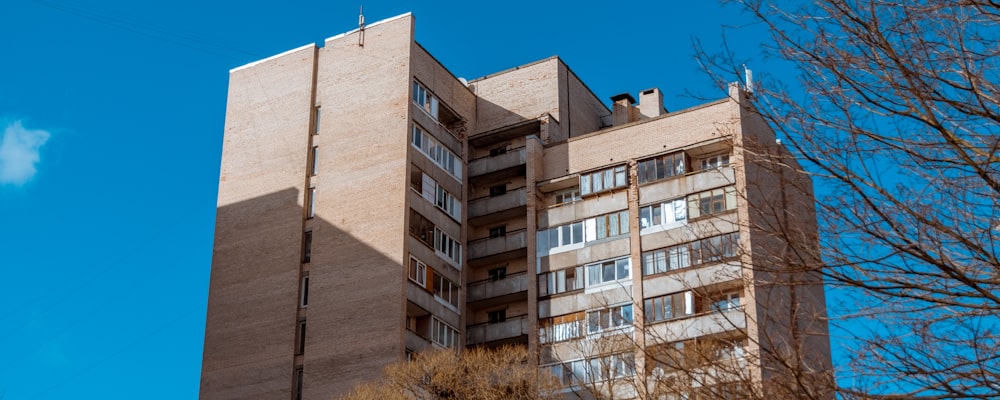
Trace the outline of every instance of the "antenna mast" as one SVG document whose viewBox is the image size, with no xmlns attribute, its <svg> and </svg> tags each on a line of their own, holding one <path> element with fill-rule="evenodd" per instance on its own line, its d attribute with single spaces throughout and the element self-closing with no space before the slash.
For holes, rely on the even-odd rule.
<svg viewBox="0 0 1000 400">
<path fill-rule="evenodd" d="M 359 34 L 359 41 L 358 43 L 360 47 L 364 47 L 365 22 L 363 14 L 363 4 L 359 11 L 359 20 L 358 24 Z"/>
</svg>

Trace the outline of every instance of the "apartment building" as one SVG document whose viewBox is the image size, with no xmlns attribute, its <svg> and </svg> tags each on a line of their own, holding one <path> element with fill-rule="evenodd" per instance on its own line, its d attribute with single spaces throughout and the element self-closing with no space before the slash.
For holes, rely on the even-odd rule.
<svg viewBox="0 0 1000 400">
<path fill-rule="evenodd" d="M 801 268 L 818 255 L 789 254 L 788 240 L 817 243 L 810 185 L 764 122 L 747 107 L 746 92 L 736 84 L 717 101 L 668 113 L 658 89 L 613 96 L 610 109 L 557 56 L 470 81 L 456 77 L 414 40 L 415 17 L 405 14 L 237 68 L 230 75 L 201 386 L 202 399 L 328 399 L 379 375 L 383 366 L 426 350 L 522 343 L 537 352 L 539 365 L 576 391 L 603 390 L 625 397 L 643 397 L 668 382 L 666 392 L 695 396 L 712 387 L 766 391 L 781 380 L 780 364 L 792 356 L 807 376 L 829 376 L 830 358 L 822 280 Z M 732 361 L 749 379 L 706 371 L 715 359 Z M 685 368 L 679 360 L 704 355 L 691 350 L 705 348 L 712 358 Z"/>
</svg>

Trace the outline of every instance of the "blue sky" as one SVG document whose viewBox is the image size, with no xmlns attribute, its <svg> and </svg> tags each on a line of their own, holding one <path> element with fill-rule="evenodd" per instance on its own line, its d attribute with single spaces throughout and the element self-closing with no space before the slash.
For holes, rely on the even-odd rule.
<svg viewBox="0 0 1000 400">
<path fill-rule="evenodd" d="M 234 67 L 356 28 L 359 2 L 289 0 L 284 2 L 6 0 L 0 3 L 0 135 L 0 400 L 83 398 L 120 399 L 197 399 L 228 73 Z M 470 79 L 559 54 L 600 98 L 657 87 L 664 91 L 667 109 L 676 110 L 724 96 L 698 68 L 691 41 L 698 37 L 709 50 L 719 49 L 724 31 L 734 51 L 753 57 L 767 34 L 761 26 L 738 27 L 748 18 L 714 2 L 547 2 L 514 0 L 505 2 L 363 2 L 369 23 L 410 11 L 416 16 L 416 39 L 456 75 Z M 750 59 L 757 71 L 766 61 Z"/>
</svg>

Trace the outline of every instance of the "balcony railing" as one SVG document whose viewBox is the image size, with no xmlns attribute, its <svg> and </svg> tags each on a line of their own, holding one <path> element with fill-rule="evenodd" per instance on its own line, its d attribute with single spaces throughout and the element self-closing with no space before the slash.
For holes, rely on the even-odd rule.
<svg viewBox="0 0 1000 400">
<path fill-rule="evenodd" d="M 502 322 L 472 325 L 467 328 L 467 343 L 471 345 L 519 337 L 528 334 L 529 330 L 529 323 L 527 315 L 522 315 L 509 318 Z"/>
<path fill-rule="evenodd" d="M 491 214 L 510 209 L 525 206 L 527 198 L 527 188 L 521 188 L 509 191 L 502 195 L 490 197 L 486 197 L 473 200 L 469 203 L 468 218 L 473 218 Z"/>
<path fill-rule="evenodd" d="M 528 289 L 528 274 L 525 272 L 516 274 L 510 275 L 502 279 L 485 281 L 467 284 L 467 291 L 468 301 L 472 302 L 517 293 L 526 292 Z"/>
<path fill-rule="evenodd" d="M 473 177 L 487 174 L 509 168 L 525 164 L 526 160 L 526 149 L 522 147 L 496 156 L 481 158 L 473 160 L 469 163 L 469 176 Z"/>
<path fill-rule="evenodd" d="M 526 248 L 526 229 L 517 231 L 509 232 L 504 236 L 493 238 L 487 238 L 475 240 L 469 243 L 468 254 L 469 259 L 474 259 L 486 257 L 511 251 Z"/>
</svg>

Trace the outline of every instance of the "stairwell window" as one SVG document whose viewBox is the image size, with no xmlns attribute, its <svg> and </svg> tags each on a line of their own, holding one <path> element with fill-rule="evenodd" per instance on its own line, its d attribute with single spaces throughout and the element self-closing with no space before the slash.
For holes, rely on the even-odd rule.
<svg viewBox="0 0 1000 400">
<path fill-rule="evenodd" d="M 314 125 L 313 134 L 318 135 L 320 132 L 320 127 L 321 107 L 318 106 L 314 108 Z"/>
<path fill-rule="evenodd" d="M 310 188 L 307 194 L 307 218 L 315 218 L 315 212 L 316 192 L 317 194 L 316 188 Z"/>
</svg>

